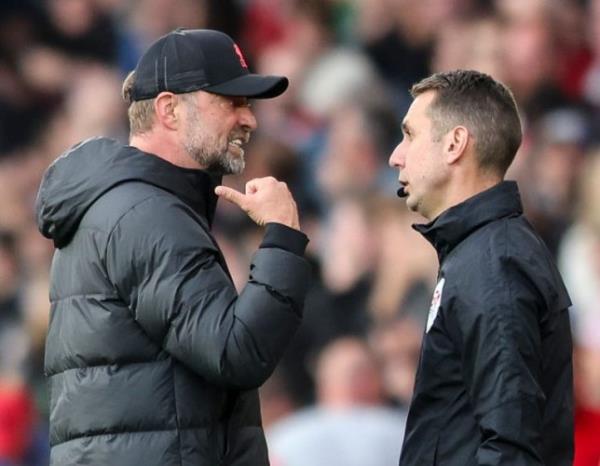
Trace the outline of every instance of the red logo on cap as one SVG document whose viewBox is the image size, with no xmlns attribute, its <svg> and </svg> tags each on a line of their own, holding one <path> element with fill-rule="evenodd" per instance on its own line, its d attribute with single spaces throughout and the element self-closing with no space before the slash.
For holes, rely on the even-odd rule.
<svg viewBox="0 0 600 466">
<path fill-rule="evenodd" d="M 235 52 L 238 56 L 240 61 L 241 66 L 247 69 L 249 67 L 248 66 L 242 53 L 240 49 L 237 44 L 234 43 L 234 48 Z"/>
</svg>

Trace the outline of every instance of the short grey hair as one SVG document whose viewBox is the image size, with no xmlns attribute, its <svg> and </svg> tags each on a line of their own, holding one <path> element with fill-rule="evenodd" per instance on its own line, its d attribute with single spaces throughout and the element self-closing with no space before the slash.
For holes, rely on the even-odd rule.
<svg viewBox="0 0 600 466">
<path fill-rule="evenodd" d="M 128 74 L 123 83 L 122 90 L 122 96 L 124 100 L 128 105 L 128 115 L 131 135 L 140 134 L 150 131 L 154 123 L 154 98 L 137 101 L 133 101 L 132 96 L 132 92 L 135 81 L 135 71 L 133 71 Z"/>
</svg>

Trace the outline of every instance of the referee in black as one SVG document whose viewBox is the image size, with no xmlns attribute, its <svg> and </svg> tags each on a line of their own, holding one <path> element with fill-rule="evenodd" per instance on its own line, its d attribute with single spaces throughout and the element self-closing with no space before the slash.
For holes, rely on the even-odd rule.
<svg viewBox="0 0 600 466">
<path fill-rule="evenodd" d="M 436 249 L 440 264 L 437 285 L 433 293 L 400 461 L 401 466 L 453 465 L 567 466 L 573 463 L 572 345 L 568 310 L 571 302 L 551 255 L 524 216 L 517 184 L 503 179 L 521 142 L 521 126 L 513 95 L 504 85 L 479 72 L 460 70 L 433 75 L 414 85 L 411 90 L 414 100 L 403 122 L 403 139 L 390 157 L 390 165 L 399 169 L 400 194 L 410 209 L 423 215 L 430 223 L 414 226 Z"/>
</svg>

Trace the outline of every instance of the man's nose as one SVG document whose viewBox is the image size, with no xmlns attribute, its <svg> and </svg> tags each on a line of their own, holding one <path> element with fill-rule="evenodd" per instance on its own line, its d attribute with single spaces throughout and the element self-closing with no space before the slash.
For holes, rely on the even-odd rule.
<svg viewBox="0 0 600 466">
<path fill-rule="evenodd" d="M 394 168 L 395 167 L 403 168 L 405 159 L 403 150 L 402 143 L 399 143 L 396 147 L 390 156 L 388 162 L 390 167 Z"/>
<path fill-rule="evenodd" d="M 254 131 L 257 127 L 257 122 L 256 118 L 254 114 L 249 106 L 248 106 L 238 108 L 239 118 L 240 125 L 245 128 L 249 131 Z"/>
</svg>

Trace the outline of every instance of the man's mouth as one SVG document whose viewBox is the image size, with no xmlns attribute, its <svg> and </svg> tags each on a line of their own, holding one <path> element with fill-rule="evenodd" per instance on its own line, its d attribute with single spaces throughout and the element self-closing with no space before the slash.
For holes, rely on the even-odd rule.
<svg viewBox="0 0 600 466">
<path fill-rule="evenodd" d="M 243 146 L 245 144 L 249 141 L 249 137 L 236 137 L 234 138 L 229 140 L 228 142 L 229 146 L 235 148 L 235 151 L 239 153 L 239 155 L 243 156 L 244 155 L 244 151 Z"/>
<path fill-rule="evenodd" d="M 399 180 L 400 187 L 397 191 L 398 198 L 399 197 L 404 197 L 408 196 L 408 192 L 406 189 L 408 185 L 408 182 Z"/>
</svg>

